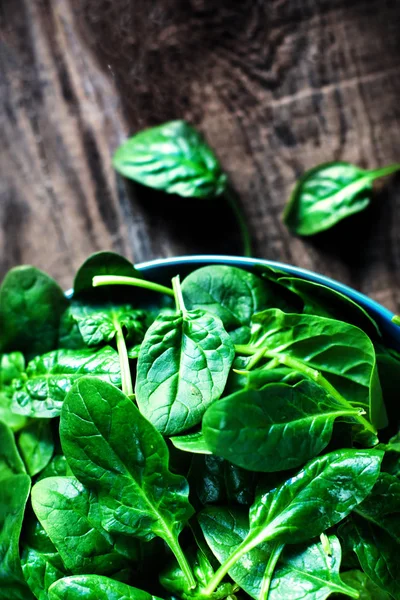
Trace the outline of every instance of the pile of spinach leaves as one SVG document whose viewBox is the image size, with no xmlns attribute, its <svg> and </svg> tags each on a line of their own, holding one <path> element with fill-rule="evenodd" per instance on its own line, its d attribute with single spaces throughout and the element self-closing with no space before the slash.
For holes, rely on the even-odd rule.
<svg viewBox="0 0 400 600">
<path fill-rule="evenodd" d="M 330 288 L 266 268 L 251 272 L 224 264 L 202 267 L 181 280 L 177 272 L 171 283 L 147 281 L 125 258 L 106 252 L 91 256 L 77 272 L 72 299 L 67 299 L 55 281 L 34 267 L 24 266 L 10 270 L 0 288 L 0 599 L 7 600 L 123 600 L 182 599 L 322 600 L 328 598 L 400 599 L 400 448 L 398 396 L 400 354 L 388 347 L 376 323 L 362 307 Z"/>
</svg>

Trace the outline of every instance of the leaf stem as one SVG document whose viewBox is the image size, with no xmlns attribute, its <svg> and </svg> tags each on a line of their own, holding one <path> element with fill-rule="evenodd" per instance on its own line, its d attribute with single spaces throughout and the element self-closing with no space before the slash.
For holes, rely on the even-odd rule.
<svg viewBox="0 0 400 600">
<path fill-rule="evenodd" d="M 342 396 L 322 374 L 317 370 L 310 367 L 298 360 L 285 354 L 282 354 L 266 349 L 264 356 L 268 357 L 272 359 L 277 359 L 282 364 L 304 374 L 316 383 L 322 387 L 333 397 L 340 403 L 348 408 L 352 408 L 352 404 Z M 236 345 L 235 349 L 237 353 L 249 356 L 258 353 L 260 349 L 258 346 L 244 345 Z M 366 429 L 376 435 L 377 432 L 374 426 L 365 418 L 361 414 L 353 417 L 360 422 Z"/>
<path fill-rule="evenodd" d="M 125 285 L 137 287 L 154 291 L 166 294 L 170 296 L 174 296 L 174 293 L 172 289 L 165 286 L 148 281 L 137 278 L 132 277 L 109 275 L 101 275 L 99 276 L 94 276 L 92 282 L 93 287 L 96 287 L 110 285 Z"/>
<path fill-rule="evenodd" d="M 177 539 L 168 537 L 165 540 L 173 553 L 184 575 L 188 585 L 189 590 L 195 589 L 197 585 L 196 581 L 191 568 L 181 548 Z"/>
<path fill-rule="evenodd" d="M 122 329 L 117 319 L 114 320 L 114 325 L 116 332 L 116 340 L 120 363 L 121 372 L 122 390 L 128 397 L 132 398 L 134 394 L 131 374 L 130 370 L 129 359 L 125 340 Z"/>
<path fill-rule="evenodd" d="M 243 255 L 247 257 L 252 257 L 252 251 L 251 238 L 250 233 L 242 212 L 238 204 L 236 195 L 231 187 L 227 187 L 225 191 L 225 197 L 234 215 L 240 230 L 242 240 L 243 250 Z"/>
<path fill-rule="evenodd" d="M 176 305 L 177 311 L 182 312 L 183 316 L 187 315 L 187 311 L 185 306 L 181 287 L 180 283 L 180 279 L 179 275 L 178 275 L 173 278 L 172 279 L 172 287 Z"/>
<path fill-rule="evenodd" d="M 285 544 L 280 544 L 279 542 L 275 542 L 267 564 L 264 575 L 262 580 L 260 593 L 259 600 L 268 600 L 269 592 L 273 574 L 277 563 L 282 552 L 284 548 Z"/>
<path fill-rule="evenodd" d="M 374 180 L 379 178 L 384 177 L 397 172 L 400 171 L 400 164 L 393 164 L 379 169 L 371 170 L 367 172 L 371 179 Z"/>
</svg>

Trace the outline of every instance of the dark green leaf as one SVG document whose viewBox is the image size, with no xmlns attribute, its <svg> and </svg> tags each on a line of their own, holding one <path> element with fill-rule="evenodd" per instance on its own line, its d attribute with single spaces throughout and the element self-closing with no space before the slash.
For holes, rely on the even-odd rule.
<svg viewBox="0 0 400 600">
<path fill-rule="evenodd" d="M 234 347 L 219 318 L 202 310 L 195 310 L 177 314 L 173 316 L 165 315 L 158 317 L 148 330 L 140 350 L 137 368 L 137 376 L 135 392 L 140 411 L 165 435 L 173 435 L 189 429 L 199 423 L 207 407 L 222 395 L 234 356 Z"/>
<path fill-rule="evenodd" d="M 60 554 L 65 566 L 74 574 L 88 573 L 111 574 L 124 567 L 125 563 L 124 559 L 115 551 L 113 539 L 101 526 L 101 510 L 95 493 L 88 490 L 77 480 L 73 477 L 50 477 L 37 482 L 32 490 L 32 505 L 37 517 Z"/>
<path fill-rule="evenodd" d="M 225 191 L 227 180 L 221 169 L 218 159 L 199 133 L 194 128 L 184 121 L 173 121 L 140 132 L 119 147 L 114 156 L 113 165 L 118 172 L 126 177 L 149 187 L 185 197 L 194 197 L 207 198 L 220 195 Z"/>
<path fill-rule="evenodd" d="M 366 574 L 359 570 L 354 570 L 341 573 L 342 580 L 348 585 L 359 592 L 359 600 L 391 600 L 391 596 L 379 588 Z M 345 597 L 343 596 L 337 596 L 337 599 Z"/>
<path fill-rule="evenodd" d="M 60 318 L 68 304 L 63 292 L 52 278 L 36 268 L 29 266 L 22 266 L 9 270 L 0 288 L 0 328 L 2 333 L 1 348 L 9 350 L 17 350 L 30 355 L 40 354 L 51 350 L 57 346 Z"/>
<path fill-rule="evenodd" d="M 339 417 L 357 415 L 360 410 L 343 407 L 320 386 L 309 381 L 303 381 L 292 387 L 286 384 L 269 384 L 259 391 L 249 390 L 238 392 L 213 404 L 206 412 L 203 419 L 202 429 L 207 446 L 213 453 L 226 459 L 236 465 L 253 471 L 274 472 L 297 467 L 318 454 L 327 446 L 331 438 L 334 421 Z"/>
<path fill-rule="evenodd" d="M 61 579 L 51 586 L 49 593 L 49 600 L 160 600 L 160 599 L 146 592 L 109 578 L 103 576 L 93 575 L 77 575 Z"/>
<path fill-rule="evenodd" d="M 285 314 L 278 309 L 270 309 L 253 316 L 252 337 L 249 344 L 256 349 L 265 347 L 270 358 L 276 357 L 284 364 L 301 371 L 304 365 L 320 372 L 337 391 L 349 402 L 364 408 L 371 422 L 378 428 L 386 425 L 386 417 L 376 365 L 375 350 L 368 336 L 357 327 L 335 320 L 312 315 Z"/>
<path fill-rule="evenodd" d="M 71 306 L 61 316 L 59 331 L 59 335 L 57 347 L 65 349 L 78 350 L 86 347 L 86 345 L 79 330 L 79 327 L 72 314 Z"/>
<path fill-rule="evenodd" d="M 366 171 L 346 162 L 333 162 L 320 165 L 305 173 L 296 186 L 289 201 L 284 213 L 284 221 L 290 230 L 304 236 L 313 235 L 331 227 L 343 219 L 366 208 L 370 201 L 374 181 L 378 178 L 390 174 L 399 170 L 399 164 L 377 170 Z"/>
<path fill-rule="evenodd" d="M 379 588 L 388 593 L 397 600 L 400 599 L 400 581 L 399 577 L 400 565 L 399 545 L 395 538 L 378 526 L 355 514 L 350 522 L 346 523 L 346 527 L 340 530 L 341 535 L 348 536 L 360 562 L 362 569 Z"/>
<path fill-rule="evenodd" d="M 54 449 L 54 444 L 50 421 L 43 419 L 37 419 L 26 427 L 21 433 L 18 439 L 18 446 L 27 469 L 29 475 L 32 477 L 44 469 L 48 464 L 52 457 Z"/>
<path fill-rule="evenodd" d="M 48 477 L 59 477 L 70 476 L 73 474 L 70 468 L 64 455 L 55 455 L 45 469 L 38 475 L 37 482 Z"/>
<path fill-rule="evenodd" d="M 141 273 L 135 269 L 131 262 L 125 258 L 115 253 L 107 251 L 103 251 L 91 255 L 83 264 L 79 269 L 75 277 L 74 284 L 74 296 L 86 292 L 93 290 L 92 283 L 93 277 L 99 275 L 114 275 L 131 277 L 142 278 Z M 96 290 L 97 297 L 100 291 Z"/>
<path fill-rule="evenodd" d="M 215 315 L 221 319 L 226 330 L 236 344 L 247 342 L 250 336 L 250 325 L 253 314 L 274 306 L 286 309 L 287 305 L 269 282 L 262 279 L 251 273 L 235 267 L 224 265 L 213 265 L 197 269 L 185 278 L 182 284 L 182 291 L 186 307 L 191 310 L 203 309 Z"/>
<path fill-rule="evenodd" d="M 21 561 L 23 574 L 29 588 L 38 600 L 48 600 L 48 590 L 51 585 L 59 579 L 64 577 L 67 573 L 54 565 L 54 560 L 56 555 L 43 553 L 35 549 L 28 547 L 24 547 L 22 554 Z"/>
<path fill-rule="evenodd" d="M 0 486 L 3 485 L 1 481 L 8 478 L 13 475 L 26 473 L 25 467 L 23 461 L 22 461 L 17 449 L 13 433 L 9 427 L 0 420 Z"/>
<path fill-rule="evenodd" d="M 380 527 L 390 534 L 400 545 L 400 481 L 395 477 L 387 473 L 381 473 L 376 483 L 368 497 L 354 510 L 358 515 Z"/>
<path fill-rule="evenodd" d="M 175 540 L 193 511 L 188 501 L 188 485 L 183 477 L 172 474 L 168 469 L 168 449 L 162 437 L 140 413 L 128 398 L 116 388 L 95 378 L 88 377 L 77 382 L 67 397 L 63 407 L 60 426 L 60 435 L 64 452 L 75 475 L 84 485 L 99 492 L 104 516 L 102 524 L 107 531 L 133 535 L 149 540 L 158 535 L 170 543 Z"/>
<path fill-rule="evenodd" d="M 244 390 L 259 390 L 268 385 L 274 383 L 286 383 L 292 385 L 304 380 L 307 376 L 287 367 L 281 367 L 269 368 L 265 366 L 259 368 L 247 371 L 238 369 L 237 372 L 231 372 L 225 390 L 224 395 L 231 394 Z"/>
<path fill-rule="evenodd" d="M 19 551 L 19 541 L 26 503 L 30 492 L 30 477 L 25 474 L 18 474 L 2 480 L 0 487 L 0 600 L 31 600 L 32 596 L 29 591 L 22 572 Z"/>
<path fill-rule="evenodd" d="M 98 378 L 118 386 L 121 384 L 120 364 L 117 352 L 110 347 L 104 347 L 97 351 L 89 350 L 57 350 L 36 358 L 30 362 L 27 368 L 27 378 L 14 381 L 15 392 L 13 398 L 13 408 L 15 412 L 37 418 L 49 418 L 59 416 L 65 396 L 77 380 L 86 375 L 96 375 Z"/>
<path fill-rule="evenodd" d="M 349 323 L 359 327 L 368 335 L 374 339 L 381 339 L 381 334 L 376 323 L 364 308 L 345 295 L 332 288 L 310 281 L 296 277 L 286 277 L 279 278 L 278 282 L 286 287 L 299 296 L 300 296 L 304 304 L 302 313 L 321 316 L 335 319 Z"/>
</svg>

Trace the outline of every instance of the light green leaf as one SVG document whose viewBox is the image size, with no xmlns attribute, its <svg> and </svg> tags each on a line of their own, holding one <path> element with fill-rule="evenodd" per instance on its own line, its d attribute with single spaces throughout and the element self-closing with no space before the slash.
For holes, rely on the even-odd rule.
<svg viewBox="0 0 400 600">
<path fill-rule="evenodd" d="M 160 600 L 160 599 L 146 592 L 109 578 L 96 575 L 78 575 L 61 579 L 51 586 L 49 592 L 49 600 Z"/>
</svg>

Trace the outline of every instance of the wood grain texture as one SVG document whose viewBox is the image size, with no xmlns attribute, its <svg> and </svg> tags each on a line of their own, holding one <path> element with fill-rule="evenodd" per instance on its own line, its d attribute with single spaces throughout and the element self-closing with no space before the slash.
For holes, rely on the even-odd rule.
<svg viewBox="0 0 400 600">
<path fill-rule="evenodd" d="M 281 213 L 295 181 L 304 170 L 326 160 L 347 160 L 369 168 L 400 160 L 400 3 L 395 0 L 143 0 L 0 0 L 1 27 L 0 120 L 3 145 L 0 157 L 0 277 L 13 265 L 29 261 L 54 275 L 66 287 L 71 284 L 73 272 L 90 252 L 111 248 L 137 261 L 163 256 L 204 252 L 241 253 L 236 228 L 223 203 L 196 202 L 163 196 L 122 180 L 111 168 L 111 153 L 127 136 L 144 127 L 175 118 L 185 118 L 200 128 L 217 152 L 237 191 L 254 239 L 255 255 L 292 263 L 330 275 L 368 293 L 392 309 L 400 309 L 400 179 L 391 178 L 377 194 L 370 210 L 313 239 L 303 240 L 290 235 L 281 222 Z"/>
</svg>

